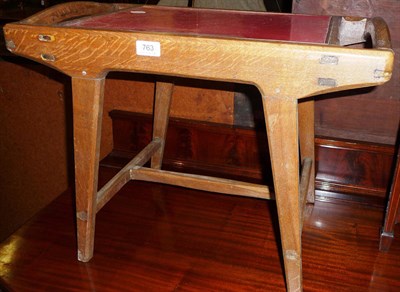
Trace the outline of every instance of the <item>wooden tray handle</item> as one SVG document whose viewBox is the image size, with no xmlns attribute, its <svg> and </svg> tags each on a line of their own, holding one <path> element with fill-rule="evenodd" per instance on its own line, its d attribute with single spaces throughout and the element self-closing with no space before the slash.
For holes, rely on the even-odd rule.
<svg viewBox="0 0 400 292">
<path fill-rule="evenodd" d="M 347 46 L 362 43 L 371 43 L 373 49 L 391 49 L 391 43 L 389 30 L 385 21 L 379 17 L 372 18 L 354 17 L 349 17 L 333 16 L 331 20 L 330 28 L 327 40 L 328 44 L 343 46 Z"/>
<path fill-rule="evenodd" d="M 368 19 L 367 21 L 364 36 L 365 39 L 371 38 L 373 48 L 380 49 L 391 49 L 391 42 L 390 35 L 388 27 L 386 23 L 383 19 L 379 17 L 374 17 L 376 18 Z"/>
</svg>

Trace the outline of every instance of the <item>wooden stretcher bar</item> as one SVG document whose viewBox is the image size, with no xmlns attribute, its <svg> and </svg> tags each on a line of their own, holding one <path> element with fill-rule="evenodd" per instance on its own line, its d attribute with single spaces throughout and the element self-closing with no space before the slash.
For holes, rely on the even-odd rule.
<svg viewBox="0 0 400 292">
<path fill-rule="evenodd" d="M 241 182 L 240 181 L 218 178 L 202 175 L 188 174 L 176 172 L 158 170 L 149 168 L 138 168 L 131 171 L 132 175 L 132 179 L 137 180 L 160 183 L 195 189 L 210 192 L 215 192 L 225 194 L 266 199 L 271 199 L 268 186 Z"/>
<path fill-rule="evenodd" d="M 102 207 L 127 183 L 131 180 L 137 180 L 167 184 L 211 192 L 215 192 L 232 195 L 237 195 L 256 198 L 268 199 L 272 199 L 268 186 L 243 182 L 239 181 L 212 177 L 208 176 L 165 171 L 149 168 L 141 167 L 151 159 L 155 152 L 159 150 L 161 146 L 160 140 L 153 140 L 106 184 L 98 191 L 97 195 L 96 212 L 99 212 Z M 308 163 L 307 173 L 301 176 L 308 176 L 305 178 L 308 188 L 308 183 L 311 164 Z M 308 159 L 309 162 L 312 160 Z M 307 192 L 306 188 L 304 191 Z"/>
<path fill-rule="evenodd" d="M 301 230 L 303 225 L 307 206 L 306 207 L 308 193 L 310 189 L 314 189 L 310 186 L 310 181 L 311 171 L 313 167 L 313 159 L 311 158 L 305 158 L 303 161 L 302 165 L 302 169 L 300 183 L 300 198 L 301 214 L 300 218 L 301 224 Z"/>
<path fill-rule="evenodd" d="M 122 169 L 105 185 L 97 192 L 96 201 L 96 213 L 120 190 L 123 186 L 131 180 L 132 176 L 132 170 L 143 165 L 148 162 L 155 153 L 155 152 L 159 150 L 161 146 L 161 142 L 159 139 L 155 139 L 150 143 L 136 156 Z"/>
</svg>

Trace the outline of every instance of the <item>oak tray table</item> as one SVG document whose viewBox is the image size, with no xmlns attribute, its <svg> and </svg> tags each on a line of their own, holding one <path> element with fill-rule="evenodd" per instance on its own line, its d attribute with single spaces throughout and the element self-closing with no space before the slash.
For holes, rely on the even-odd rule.
<svg viewBox="0 0 400 292">
<path fill-rule="evenodd" d="M 275 198 L 277 205 L 287 291 L 302 291 L 301 234 L 305 203 L 314 201 L 314 95 L 382 84 L 391 78 L 393 62 L 389 33 L 385 22 L 379 18 L 374 19 L 299 15 L 134 5 L 130 4 L 102 4 L 91 2 L 72 2 L 51 7 L 22 21 L 6 25 L 4 29 L 7 48 L 14 53 L 54 68 L 72 77 L 76 204 L 78 243 L 78 260 L 86 262 L 92 258 L 93 252 L 96 213 L 115 195 L 122 186 L 132 179 L 163 183 L 221 193 L 266 199 Z M 164 171 L 161 168 L 173 83 L 157 82 L 155 98 L 153 140 L 127 165 L 101 189 L 97 189 L 101 122 L 105 79 L 109 71 L 123 71 L 251 84 L 256 86 L 261 93 L 273 173 L 274 191 L 270 193 L 267 186 L 211 177 Z M 355 48 L 348 45 L 372 41 L 372 48 Z M 150 159 L 152 167 L 142 167 Z"/>
</svg>

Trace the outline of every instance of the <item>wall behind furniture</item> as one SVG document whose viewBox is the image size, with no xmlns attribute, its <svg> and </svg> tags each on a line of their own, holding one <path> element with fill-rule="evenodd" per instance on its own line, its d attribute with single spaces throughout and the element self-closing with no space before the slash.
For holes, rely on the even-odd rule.
<svg viewBox="0 0 400 292">
<path fill-rule="evenodd" d="M 111 72 L 107 77 L 105 88 L 105 100 L 103 116 L 102 141 L 102 146 L 101 153 L 103 156 L 112 151 L 112 123 L 109 113 L 112 110 L 122 110 L 131 112 L 148 113 L 152 113 L 155 84 L 155 80 L 162 80 L 174 82 L 174 88 L 171 107 L 171 116 L 173 117 L 227 124 L 233 124 L 234 114 L 234 85 L 227 83 L 216 82 L 201 80 L 184 79 L 178 78 L 168 79 L 158 76 Z"/>
<path fill-rule="evenodd" d="M 66 132 L 68 132 L 66 108 L 69 104 L 65 96 L 64 85 L 67 79 L 61 74 L 37 64 L 14 58 L 13 61 L 0 60 L 0 241 L 47 204 L 68 187 L 68 161 Z"/>
</svg>

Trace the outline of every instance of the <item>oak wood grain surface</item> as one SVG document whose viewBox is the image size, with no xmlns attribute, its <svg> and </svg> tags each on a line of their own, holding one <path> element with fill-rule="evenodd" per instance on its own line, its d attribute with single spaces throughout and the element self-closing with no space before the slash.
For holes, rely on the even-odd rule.
<svg viewBox="0 0 400 292">
<path fill-rule="evenodd" d="M 285 290 L 277 238 L 277 217 L 275 203 L 267 201 L 220 195 L 174 187 L 132 181 L 97 214 L 96 255 L 89 264 L 76 261 L 74 247 L 76 243 L 74 224 L 75 217 L 72 192 L 66 192 L 8 239 L 0 244 L 0 287 L 6 291 L 279 291 Z M 311 215 L 303 226 L 303 265 L 304 291 L 398 291 L 400 287 L 400 241 L 394 241 L 388 254 L 378 252 L 379 230 L 383 216 L 382 210 L 349 204 L 335 204 L 317 201 Z M 103 167 L 100 171 L 100 184 L 105 183 L 116 171 Z M 398 236 L 400 231 L 398 225 L 394 233 Z"/>
</svg>

